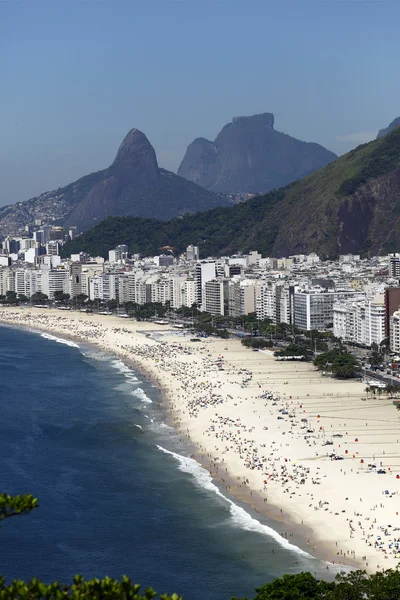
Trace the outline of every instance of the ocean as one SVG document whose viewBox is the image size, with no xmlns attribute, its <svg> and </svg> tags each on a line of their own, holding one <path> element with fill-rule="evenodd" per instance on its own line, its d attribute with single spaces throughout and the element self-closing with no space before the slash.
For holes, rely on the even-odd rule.
<svg viewBox="0 0 400 600">
<path fill-rule="evenodd" d="M 308 570 L 325 575 L 325 565 L 280 537 L 275 531 L 280 525 L 254 513 L 226 495 L 199 464 L 189 457 L 190 449 L 177 433 L 166 424 L 157 389 L 139 373 L 112 356 L 90 346 L 59 339 L 53 336 L 0 326 L 0 491 L 11 494 L 30 493 L 39 498 L 40 507 L 29 514 L 4 521 L 1 528 L 0 573 L 8 579 L 38 577 L 47 582 L 57 580 L 68 583 L 76 572 L 88 578 L 110 576 L 119 578 L 124 574 L 144 587 L 151 586 L 158 592 L 179 593 L 187 600 L 229 600 L 232 595 L 253 597 L 255 588 L 282 574 Z"/>
</svg>

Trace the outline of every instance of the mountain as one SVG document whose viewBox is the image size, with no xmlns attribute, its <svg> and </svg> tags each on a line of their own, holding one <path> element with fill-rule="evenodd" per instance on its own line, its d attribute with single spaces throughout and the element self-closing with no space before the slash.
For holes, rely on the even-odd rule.
<svg viewBox="0 0 400 600">
<path fill-rule="evenodd" d="M 383 137 L 360 146 L 310 176 L 283 188 L 230 207 L 219 207 L 209 211 L 163 222 L 150 219 L 120 218 L 108 219 L 64 246 L 63 252 L 66 257 L 72 252 L 86 251 L 93 255 L 106 255 L 108 250 L 121 243 L 128 244 L 131 251 L 146 254 L 159 254 L 161 246 L 170 245 L 179 253 L 189 244 L 199 244 L 202 257 L 256 249 L 265 255 L 276 256 L 288 256 L 292 254 L 317 252 L 324 258 L 342 253 L 386 253 L 400 250 L 400 127 Z"/>
<path fill-rule="evenodd" d="M 132 129 L 124 139 L 111 166 L 105 170 L 90 174 L 67 186 L 41 195 L 22 203 L 0 208 L 0 235 L 14 234 L 22 230 L 26 223 L 33 223 L 35 219 L 49 220 L 64 225 L 77 225 L 81 231 L 112 215 L 131 215 L 161 219 L 167 219 L 180 215 L 209 209 L 219 205 L 229 205 L 228 199 L 206 190 L 170 172 L 158 167 L 155 151 L 144 134 L 136 129 Z"/>
<path fill-rule="evenodd" d="M 400 126 L 400 117 L 398 117 L 386 128 L 379 131 L 376 139 L 378 139 L 384 136 L 394 130 L 395 128 Z"/>
<path fill-rule="evenodd" d="M 307 143 L 275 130 L 274 125 L 274 116 L 271 112 L 247 117 L 235 117 L 232 122 L 224 126 L 214 142 L 201 138 L 194 140 L 188 147 L 184 158 L 178 170 L 179 175 L 209 190 L 221 193 L 267 192 L 273 189 L 279 188 L 312 173 L 335 159 L 336 155 L 315 143 Z"/>
</svg>

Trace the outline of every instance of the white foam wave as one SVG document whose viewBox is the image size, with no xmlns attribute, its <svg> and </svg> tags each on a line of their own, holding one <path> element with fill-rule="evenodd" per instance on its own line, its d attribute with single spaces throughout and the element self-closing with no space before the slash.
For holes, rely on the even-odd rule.
<svg viewBox="0 0 400 600">
<path fill-rule="evenodd" d="M 42 333 L 41 336 L 42 337 L 49 340 L 76 348 L 79 348 L 79 345 L 69 340 L 68 340 L 51 335 L 46 333 Z"/>
<path fill-rule="evenodd" d="M 159 428 L 162 429 L 174 430 L 175 431 L 173 427 L 170 426 L 163 422 L 162 422 L 159 424 Z"/>
<path fill-rule="evenodd" d="M 130 383 L 134 385 L 138 383 L 141 383 L 136 376 L 130 373 L 125 373 L 125 377 L 128 381 Z"/>
<path fill-rule="evenodd" d="M 229 506 L 231 516 L 235 524 L 243 529 L 265 535 L 272 538 L 284 548 L 307 558 L 312 558 L 312 556 L 282 537 L 273 529 L 255 519 L 241 507 L 237 505 L 231 500 L 222 494 L 218 487 L 213 483 L 212 478 L 208 471 L 205 469 L 195 460 L 170 451 L 157 444 L 159 450 L 174 457 L 178 461 L 180 470 L 187 473 L 190 473 L 203 488 L 213 492 L 224 500 Z"/>
<path fill-rule="evenodd" d="M 143 429 L 141 425 L 137 424 L 133 424 L 133 425 L 143 431 Z"/>
<path fill-rule="evenodd" d="M 114 368 L 118 370 L 122 373 L 131 373 L 131 369 L 125 365 L 122 361 L 117 359 L 118 360 L 112 360 L 111 363 Z"/>
<path fill-rule="evenodd" d="M 152 401 L 145 393 L 142 388 L 137 388 L 136 390 L 132 391 L 132 395 L 133 395 L 138 398 L 141 401 L 149 404 L 153 402 Z"/>
</svg>

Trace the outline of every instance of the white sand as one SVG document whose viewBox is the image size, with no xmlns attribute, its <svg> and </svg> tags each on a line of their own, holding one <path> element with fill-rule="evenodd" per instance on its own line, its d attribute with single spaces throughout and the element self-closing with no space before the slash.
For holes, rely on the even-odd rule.
<svg viewBox="0 0 400 600">
<path fill-rule="evenodd" d="M 335 563 L 349 564 L 354 562 L 371 572 L 396 565 L 400 560 L 395 546 L 400 538 L 399 494 L 400 477 L 400 414 L 386 396 L 366 398 L 365 385 L 352 381 L 341 382 L 325 378 L 308 363 L 277 362 L 270 353 L 247 350 L 238 341 L 210 339 L 197 343 L 162 326 L 114 317 L 45 309 L 6 308 L 0 309 L 0 321 L 43 330 L 65 337 L 70 336 L 91 342 L 128 360 L 132 360 L 161 384 L 169 399 L 174 423 L 199 449 L 199 453 L 209 462 L 212 473 L 225 483 L 231 493 L 254 500 L 255 506 L 261 506 L 286 522 L 285 530 L 291 532 L 291 523 L 310 531 L 304 544 L 304 548 Z M 152 339 L 139 332 L 155 332 L 165 330 L 165 336 Z M 333 453 L 343 456 L 345 460 L 331 460 L 327 455 Z M 376 474 L 381 465 L 387 474 Z M 372 463 L 377 469 L 368 469 Z"/>
</svg>

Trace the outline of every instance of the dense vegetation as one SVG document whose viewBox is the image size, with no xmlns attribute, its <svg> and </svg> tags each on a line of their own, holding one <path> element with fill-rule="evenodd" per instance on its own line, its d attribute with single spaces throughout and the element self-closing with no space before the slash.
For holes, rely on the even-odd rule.
<svg viewBox="0 0 400 600">
<path fill-rule="evenodd" d="M 348 379 L 354 377 L 359 368 L 358 362 L 352 355 L 337 348 L 335 348 L 327 352 L 321 354 L 315 358 L 314 365 L 320 370 L 332 373 L 334 377 L 341 379 Z"/>
<path fill-rule="evenodd" d="M 274 345 L 272 340 L 268 340 L 264 338 L 252 337 L 242 338 L 241 343 L 246 347 L 251 348 L 256 350 L 259 349 L 271 348 Z"/>
<path fill-rule="evenodd" d="M 355 571 L 348 574 L 338 574 L 334 582 L 327 582 L 316 578 L 310 573 L 305 572 L 294 575 L 286 575 L 267 584 L 256 590 L 255 600 L 398 600 L 400 596 L 400 570 L 388 570 L 368 576 L 364 571 Z"/>
<path fill-rule="evenodd" d="M 342 183 L 339 188 L 338 193 L 342 195 L 351 195 L 362 185 L 375 178 L 385 175 L 395 169 L 399 166 L 399 141 L 397 135 L 388 137 L 384 145 L 379 145 L 371 152 L 368 163 L 355 175 Z"/>
<path fill-rule="evenodd" d="M 108 251 L 119 244 L 127 244 L 131 253 L 139 253 L 143 255 L 158 255 L 164 246 L 173 246 L 175 253 L 183 252 L 190 243 L 199 244 L 201 256 L 217 255 L 223 250 L 231 252 L 239 249 L 252 250 L 252 243 L 246 243 L 245 223 L 251 229 L 263 221 L 266 207 L 277 203 L 285 196 L 283 191 L 274 191 L 263 197 L 259 197 L 232 207 L 219 207 L 212 210 L 163 222 L 155 220 L 130 217 L 110 217 L 65 245 L 62 252 L 65 257 L 81 251 L 89 252 L 93 256 L 97 255 L 108 257 Z M 263 229 L 259 250 L 267 252 L 274 240 L 277 230 L 276 226 Z"/>
<path fill-rule="evenodd" d="M 323 257 L 332 257 L 338 253 L 372 251 L 379 253 L 383 246 L 388 251 L 390 246 L 400 246 L 400 224 L 397 203 L 399 191 L 395 185 L 378 188 L 376 197 L 361 187 L 366 183 L 371 183 L 377 178 L 389 178 L 400 166 L 400 127 L 384 137 L 361 146 L 311 175 L 286 187 L 232 207 L 219 207 L 212 210 L 163 222 L 155 220 L 123 217 L 119 218 L 111 217 L 64 246 L 63 256 L 85 250 L 92 255 L 107 256 L 107 251 L 120 243 L 128 244 L 130 252 L 145 255 L 159 254 L 162 247 L 168 245 L 173 246 L 176 253 L 182 252 L 188 244 L 199 244 L 201 257 L 213 256 L 256 249 L 264 254 L 277 256 L 316 251 Z"/>
</svg>

